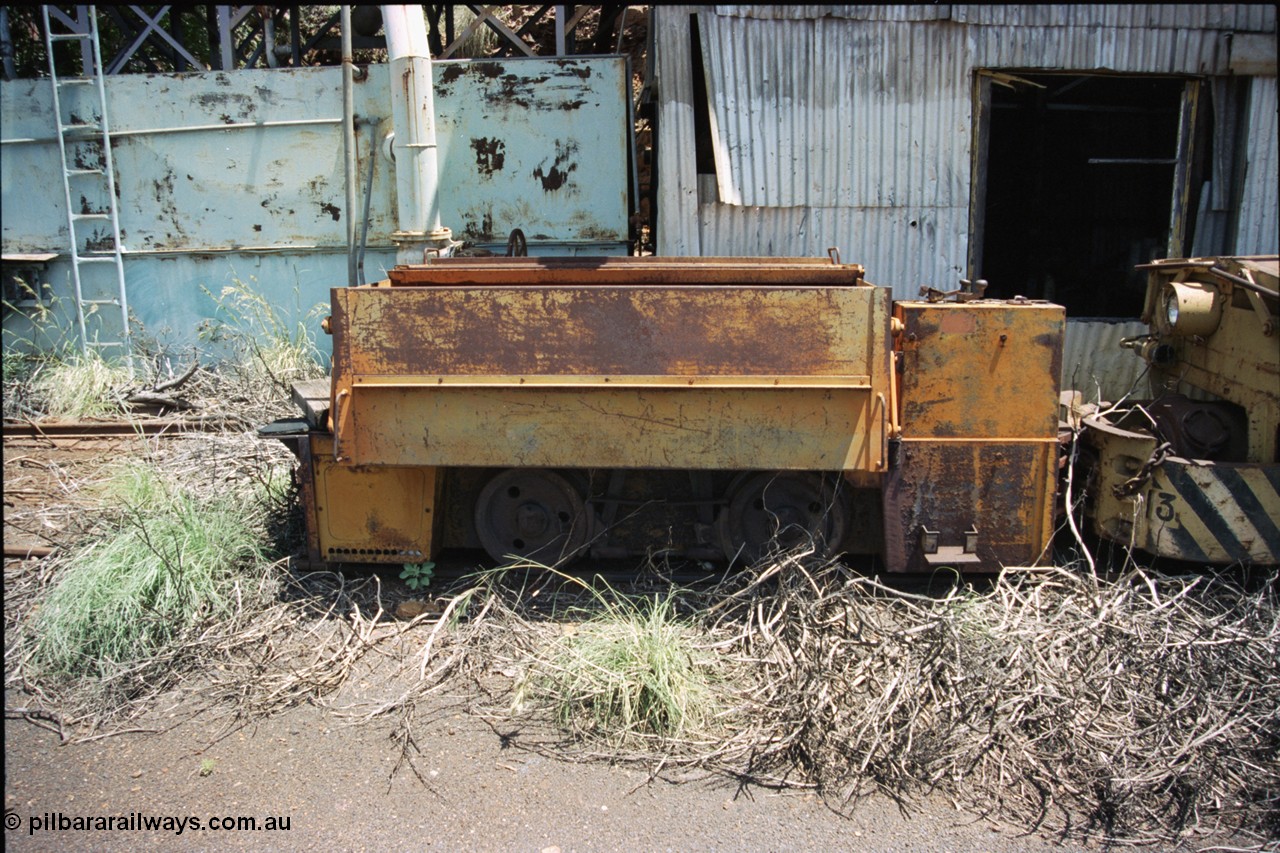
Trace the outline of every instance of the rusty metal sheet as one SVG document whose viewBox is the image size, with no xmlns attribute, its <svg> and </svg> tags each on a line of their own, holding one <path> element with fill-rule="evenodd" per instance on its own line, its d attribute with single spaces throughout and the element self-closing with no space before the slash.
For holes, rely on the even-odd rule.
<svg viewBox="0 0 1280 853">
<path fill-rule="evenodd" d="M 889 293 L 883 288 L 853 286 L 852 269 L 807 261 L 769 265 L 728 260 L 710 264 L 644 262 L 532 263 L 523 260 L 493 267 L 516 285 L 338 288 L 332 292 L 335 365 L 332 409 L 340 456 L 360 464 L 539 466 L 634 468 L 883 470 L 889 429 Z M 572 284 L 529 285 L 532 275 L 575 277 Z M 728 284 L 755 271 L 772 284 L 755 286 Z M 817 273 L 838 286 L 783 283 Z M 660 273 L 679 284 L 649 284 Z M 493 264 L 457 264 L 486 271 Z M 447 268 L 433 264 L 405 272 Z"/>
<path fill-rule="evenodd" d="M 304 477 L 303 506 L 308 515 L 308 537 L 312 560 L 393 563 L 415 562 L 433 558 L 440 545 L 443 478 L 438 470 L 430 467 L 354 466 L 337 464 L 333 459 L 332 436 L 314 432 L 307 437 L 303 462 L 311 467 L 312 478 Z"/>
<path fill-rule="evenodd" d="M 710 258 L 661 258 L 617 256 L 611 257 L 488 259 L 451 258 L 419 266 L 400 266 L 390 271 L 388 283 L 393 286 L 517 285 L 530 287 L 559 285 L 630 286 L 661 284 L 695 286 L 713 285 L 740 286 L 772 285 L 837 287 L 865 285 L 863 267 L 853 264 L 834 264 L 822 258 L 780 259 Z"/>
<path fill-rule="evenodd" d="M 1277 258 L 1271 255 L 1245 259 L 1227 257 L 1158 261 L 1144 267 L 1149 269 L 1146 316 L 1167 355 L 1152 365 L 1153 387 L 1188 393 L 1197 389 L 1243 407 L 1249 422 L 1248 462 L 1273 462 L 1280 454 L 1280 438 L 1275 425 L 1280 422 L 1280 301 L 1277 297 Z M 1183 283 L 1201 283 L 1214 294 L 1219 313 L 1212 330 L 1192 335 L 1168 328 L 1162 317 L 1166 288 Z"/>
<path fill-rule="evenodd" d="M 689 375 L 748 376 L 752 375 L 871 376 L 879 389 L 888 384 L 888 291 L 876 288 L 816 288 L 580 287 L 546 288 L 338 288 L 332 294 L 336 394 L 362 376 L 451 375 Z"/>
<path fill-rule="evenodd" d="M 1159 440 L 1148 432 L 1134 432 L 1096 416 L 1085 419 L 1085 436 L 1098 455 L 1093 515 L 1095 529 L 1101 536 L 1159 556 L 1210 563 L 1246 562 L 1271 564 L 1280 562 L 1280 464 L 1210 462 L 1170 456 L 1149 469 L 1150 476 L 1129 489 L 1124 488 L 1133 476 L 1139 477 L 1155 451 Z"/>
<path fill-rule="evenodd" d="M 355 389 L 351 405 L 338 411 L 339 454 L 355 464 L 455 466 L 730 469 L 739 470 L 882 470 L 885 457 L 885 434 L 877 400 L 868 388 L 744 387 L 531 387 L 442 385 L 418 387 L 372 386 Z"/>
<path fill-rule="evenodd" d="M 904 323 L 898 343 L 902 353 L 901 424 L 904 437 L 1029 439 L 1056 437 L 1058 419 L 1058 400 L 1065 316 L 1063 307 L 1046 303 L 1017 303 L 992 300 L 960 304 L 909 302 L 895 304 L 895 315 Z"/>
<path fill-rule="evenodd" d="M 1280 465 L 1212 463 L 1170 458 L 1153 471 L 1149 486 L 1145 491 L 1144 512 L 1134 534 L 1143 543 L 1139 547 L 1151 553 L 1187 560 L 1219 563 L 1242 562 L 1280 564 Z"/>
<path fill-rule="evenodd" d="M 923 542 L 925 529 L 938 533 L 938 549 L 962 549 L 966 531 L 977 530 L 974 562 L 955 562 L 951 566 L 966 571 L 997 571 L 1006 566 L 1034 565 L 1045 557 L 1052 534 L 1058 448 L 1056 441 L 903 440 L 896 463 L 886 478 L 884 492 L 885 558 L 889 572 L 924 572 L 948 565 L 947 560 L 930 559 Z"/>
</svg>

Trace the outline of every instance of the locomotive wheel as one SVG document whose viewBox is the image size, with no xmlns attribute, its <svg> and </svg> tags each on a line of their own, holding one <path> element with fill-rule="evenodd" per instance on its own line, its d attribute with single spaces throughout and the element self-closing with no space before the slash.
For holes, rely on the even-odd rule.
<svg viewBox="0 0 1280 853">
<path fill-rule="evenodd" d="M 850 504 L 847 489 L 838 489 L 833 482 L 819 474 L 803 472 L 762 472 L 741 476 L 730 486 L 727 505 L 718 522 L 722 549 L 731 562 L 739 558 L 750 564 L 771 552 L 812 545 L 823 556 L 834 555 L 841 550 L 849 526 Z"/>
<path fill-rule="evenodd" d="M 475 524 L 478 537 L 489 556 L 500 563 L 508 563 L 512 558 L 529 559 L 549 565 L 567 562 L 576 557 L 589 540 L 588 517 L 581 494 L 569 481 L 554 472 L 538 469 L 509 469 L 494 477 L 481 491 L 476 503 Z"/>
</svg>

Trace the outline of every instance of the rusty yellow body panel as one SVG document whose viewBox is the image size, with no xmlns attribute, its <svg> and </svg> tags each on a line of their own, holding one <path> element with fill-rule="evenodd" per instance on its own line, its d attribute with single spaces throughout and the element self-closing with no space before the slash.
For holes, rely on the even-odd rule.
<svg viewBox="0 0 1280 853">
<path fill-rule="evenodd" d="M 889 291 L 871 287 L 676 287 L 656 286 L 538 287 L 339 288 L 332 291 L 335 394 L 363 377 L 444 376 L 706 376 L 799 375 L 808 376 L 887 375 Z"/>
<path fill-rule="evenodd" d="M 1143 320 L 1153 327 L 1152 345 L 1141 351 L 1152 364 L 1152 396 L 1194 388 L 1243 407 L 1249 423 L 1247 462 L 1280 462 L 1280 260 L 1275 256 L 1243 258 L 1204 258 L 1152 262 L 1149 266 L 1147 305 Z M 1170 324 L 1167 305 L 1179 290 L 1194 288 L 1208 295 L 1203 306 L 1182 305 L 1182 322 Z M 1195 313 L 1202 313 L 1207 328 L 1193 328 L 1194 334 L 1184 332 L 1178 327 L 1198 318 Z"/>
<path fill-rule="evenodd" d="M 440 547 L 441 509 L 443 478 L 438 468 L 418 466 L 356 466 L 339 464 L 333 459 L 332 436 L 314 431 L 306 438 L 304 459 L 311 471 L 310 483 L 304 483 L 314 515 L 310 548 L 314 560 L 405 563 L 432 559 Z"/>
<path fill-rule="evenodd" d="M 898 302 L 893 309 L 899 324 L 897 339 L 902 376 L 899 392 L 901 441 L 884 486 L 885 559 L 891 570 L 926 571 L 942 567 L 987 571 L 1010 565 L 1032 565 L 1046 556 L 1053 530 L 1058 453 L 1057 406 L 1065 312 L 1051 303 L 983 300 L 968 302 Z"/>
<path fill-rule="evenodd" d="M 806 264 L 807 279 L 826 278 L 833 286 L 767 284 L 750 286 L 644 284 L 645 276 L 628 267 L 628 285 L 459 285 L 340 288 L 333 291 L 334 373 L 332 413 L 338 458 L 357 464 L 810 470 L 884 470 L 888 435 L 889 291 L 858 284 L 858 275 L 839 267 Z M 451 281 L 460 275 L 453 265 L 441 265 Z M 421 281 L 431 267 L 411 268 Z"/>
<path fill-rule="evenodd" d="M 358 386 L 339 429 L 341 457 L 356 464 L 526 466 L 550 467 L 811 470 L 882 470 L 886 459 L 881 406 L 867 387 L 820 388 L 778 386 L 747 388 L 722 385 L 671 387 L 601 385 L 595 386 L 488 385 Z"/>
<path fill-rule="evenodd" d="M 1150 364 L 1152 400 L 1135 401 L 1105 414 L 1094 412 L 1083 418 L 1084 436 L 1096 457 L 1092 480 L 1095 494 L 1089 508 L 1098 535 L 1161 556 L 1206 563 L 1280 563 L 1280 258 L 1268 257 L 1222 257 L 1162 260 L 1143 266 L 1149 273 L 1144 319 L 1152 333 L 1125 343 Z"/>
<path fill-rule="evenodd" d="M 311 555 L 318 560 L 408 562 L 431 558 L 449 531 L 458 545 L 483 547 L 493 558 L 650 553 L 655 546 L 702 558 L 760 553 L 773 537 L 851 553 L 880 553 L 888 571 L 987 570 L 1039 560 L 1052 532 L 1063 311 L 1058 305 L 993 301 L 891 303 L 890 289 L 865 284 L 862 267 L 818 258 L 456 258 L 392 270 L 386 282 L 332 290 L 333 370 L 327 416 L 315 415 L 299 444 Z"/>
<path fill-rule="evenodd" d="M 1136 410 L 1127 410 L 1125 418 L 1092 415 L 1084 419 L 1087 437 L 1098 455 L 1093 512 L 1097 532 L 1104 537 L 1156 555 L 1197 562 L 1280 564 L 1280 464 L 1216 462 L 1161 455 L 1157 464 L 1149 465 L 1162 441 L 1144 427 L 1150 422 Z"/>
<path fill-rule="evenodd" d="M 1065 313 L 1059 305 L 1031 302 L 979 301 L 967 303 L 898 302 L 894 312 L 903 325 L 898 342 L 902 353 L 901 426 L 905 437 L 1017 439 L 1057 439 L 1057 404 Z"/>
</svg>

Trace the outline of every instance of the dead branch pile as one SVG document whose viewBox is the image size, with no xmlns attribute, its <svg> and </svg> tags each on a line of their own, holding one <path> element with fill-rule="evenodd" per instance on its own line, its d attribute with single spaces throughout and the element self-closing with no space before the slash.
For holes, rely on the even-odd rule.
<svg viewBox="0 0 1280 853">
<path fill-rule="evenodd" d="M 469 706 L 505 737 L 560 758 L 637 761 L 667 774 L 700 768 L 766 784 L 816 788 L 837 811 L 876 791 L 894 797 L 906 808 L 919 795 L 941 790 L 965 808 L 1069 836 L 1155 842 L 1197 832 L 1237 831 L 1271 837 L 1280 829 L 1280 608 L 1274 580 L 1247 588 L 1219 576 L 1160 577 L 1136 571 L 1110 583 L 1067 568 L 1010 570 L 984 590 L 958 585 L 942 596 L 911 593 L 806 554 L 791 554 L 732 576 L 713 590 L 679 590 L 679 605 L 722 658 L 719 705 L 709 725 L 679 737 L 611 738 L 594 727 L 556 721 L 553 705 L 527 701 L 521 690 L 531 672 L 557 665 L 550 652 L 593 606 L 613 606 L 598 593 L 551 604 L 490 578 L 454 597 L 440 619 L 414 654 L 416 677 L 389 700 L 348 707 L 345 715 L 360 721 L 397 714 L 404 759 L 416 749 L 414 718 L 431 708 L 429 694 L 479 688 Z"/>
<path fill-rule="evenodd" d="M 1156 577 L 1137 570 L 1111 584 L 1065 569 L 1008 571 L 987 593 L 960 586 L 940 598 L 904 593 L 830 563 L 815 565 L 791 557 L 766 566 L 709 610 L 718 629 L 735 629 L 743 652 L 757 660 L 759 680 L 748 697 L 758 729 L 748 772 L 777 774 L 794 763 L 806 768 L 829 800 L 841 805 L 873 788 L 900 798 L 917 791 L 941 788 L 973 810 L 1011 815 L 1027 825 L 1118 838 L 1154 838 L 1232 823 L 1272 835 L 1280 826 L 1280 612 L 1274 583 L 1251 591 L 1218 577 Z"/>
<path fill-rule="evenodd" d="M 507 738 L 563 756 L 644 761 L 657 771 L 699 767 L 765 783 L 815 787 L 839 810 L 872 792 L 884 792 L 907 804 L 918 794 L 941 790 L 966 807 L 1064 833 L 1151 842 L 1199 830 L 1239 829 L 1271 838 L 1280 836 L 1280 593 L 1275 575 L 1250 585 L 1223 575 L 1162 576 L 1137 570 L 1106 582 L 1084 569 L 1011 569 L 988 586 L 956 585 L 940 596 L 909 592 L 808 553 L 793 551 L 729 576 L 715 588 L 681 589 L 660 578 L 649 589 L 607 590 L 544 572 L 483 575 L 413 620 L 392 620 L 375 574 L 355 584 L 336 572 L 293 573 L 281 561 L 245 575 L 242 606 L 175 646 L 146 673 L 119 673 L 145 686 L 152 673 L 165 673 L 125 707 L 110 709 L 66 695 L 53 695 L 25 678 L 23 634 L 51 582 L 63 568 L 56 559 L 5 576 L 6 686 L 24 688 L 26 705 L 5 712 L 51 725 L 69 739 L 141 723 L 160 693 L 179 687 L 241 722 L 302 702 L 326 703 L 352 722 L 394 718 L 401 755 L 411 764 L 423 720 L 439 712 L 443 693 L 461 695 Z M 591 618 L 591 608 L 617 609 L 618 596 L 652 596 L 657 589 L 721 660 L 715 710 L 698 731 L 630 739 L 622 746 L 588 726 L 559 727 L 550 707 L 513 702 L 530 672 L 555 663 L 548 650 Z M 192 488 L 212 493 L 264 477 L 285 452 L 248 435 L 171 438 L 151 448 L 150 461 Z M 374 688 L 352 695 L 352 674 L 375 669 Z"/>
</svg>

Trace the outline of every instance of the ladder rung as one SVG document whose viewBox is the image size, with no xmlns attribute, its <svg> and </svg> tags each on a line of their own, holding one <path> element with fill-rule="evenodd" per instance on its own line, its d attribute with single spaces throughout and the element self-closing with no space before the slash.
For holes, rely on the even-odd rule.
<svg viewBox="0 0 1280 853">
<path fill-rule="evenodd" d="M 90 213 L 88 214 L 72 214 L 71 217 L 73 221 L 90 220 L 106 220 L 110 219 L 110 213 Z"/>
<path fill-rule="evenodd" d="M 99 133 L 101 132 L 101 126 L 94 124 L 68 124 L 60 126 L 64 135 Z"/>
<path fill-rule="evenodd" d="M 82 40 L 90 38 L 90 33 L 70 33 L 66 34 L 50 34 L 49 36 L 50 40 L 55 41 Z"/>
<path fill-rule="evenodd" d="M 114 305 L 118 307 L 119 303 L 118 299 L 81 299 L 81 304 L 98 305 Z"/>
<path fill-rule="evenodd" d="M 115 263 L 115 257 L 87 257 L 75 256 L 74 260 L 77 263 Z"/>
<path fill-rule="evenodd" d="M 125 343 L 114 341 L 98 341 L 89 341 L 86 345 L 101 348 L 110 347 L 123 347 Z"/>
<path fill-rule="evenodd" d="M 95 175 L 105 175 L 105 171 L 101 169 L 68 169 L 64 173 L 69 177 L 94 174 Z"/>
<path fill-rule="evenodd" d="M 67 86 L 72 85 L 89 85 L 95 82 L 93 78 L 77 77 L 71 77 L 73 78 L 60 79 L 56 82 L 59 85 Z"/>
</svg>

